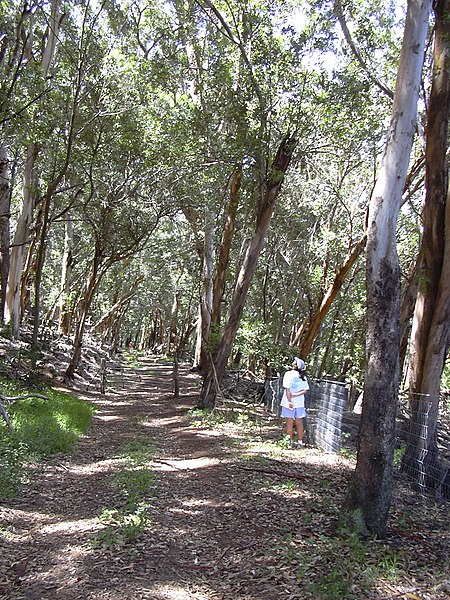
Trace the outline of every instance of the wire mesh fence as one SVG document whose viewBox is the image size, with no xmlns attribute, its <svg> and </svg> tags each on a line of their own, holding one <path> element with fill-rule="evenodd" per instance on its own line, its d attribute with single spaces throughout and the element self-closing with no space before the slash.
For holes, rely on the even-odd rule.
<svg viewBox="0 0 450 600">
<path fill-rule="evenodd" d="M 405 395 L 401 394 L 399 400 L 397 423 L 397 443 L 395 465 L 412 480 L 416 489 L 423 494 L 433 493 L 437 499 L 450 500 L 450 402 L 448 397 L 416 394 Z"/>
<path fill-rule="evenodd" d="M 450 398 L 445 396 L 435 397 L 413 394 L 400 394 L 399 399 L 397 422 L 397 439 L 394 454 L 394 466 L 410 478 L 414 487 L 419 493 L 428 494 L 432 493 L 438 500 L 450 500 Z M 339 453 L 343 447 L 356 451 L 360 416 L 353 413 L 349 387 L 340 382 L 325 380 L 310 380 L 310 389 L 305 398 L 305 405 L 307 410 L 306 427 L 308 442 L 328 452 Z M 266 381 L 265 390 L 265 404 L 268 411 L 280 416 L 280 403 L 283 391 L 281 377 Z"/>
</svg>

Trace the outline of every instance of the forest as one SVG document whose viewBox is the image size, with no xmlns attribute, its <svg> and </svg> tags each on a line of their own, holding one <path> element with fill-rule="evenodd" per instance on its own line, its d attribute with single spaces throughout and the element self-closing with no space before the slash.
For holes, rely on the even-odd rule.
<svg viewBox="0 0 450 600">
<path fill-rule="evenodd" d="M 448 182 L 448 145 L 450 26 L 448 0 L 400 3 L 387 0 L 155 0 L 150 3 L 139 0 L 12 0 L 1 3 L 0 64 L 0 264 L 2 337 L 29 343 L 30 370 L 39 370 L 42 348 L 63 346 L 69 360 L 61 377 L 68 386 L 75 379 L 87 338 L 112 354 L 128 347 L 189 361 L 203 379 L 197 408 L 212 408 L 228 366 L 262 379 L 282 372 L 295 355 L 306 360 L 310 377 L 347 382 L 365 391 L 357 466 L 345 506 L 351 511 L 362 511 L 368 530 L 383 536 L 391 500 L 395 418 L 399 390 L 407 394 L 412 416 L 410 441 L 403 460 L 407 471 L 419 450 L 425 453 L 425 476 L 431 480 L 446 467 L 438 453 L 438 412 L 448 403 L 450 324 L 450 262 Z M 426 432 L 419 418 L 425 397 L 429 405 Z"/>
</svg>

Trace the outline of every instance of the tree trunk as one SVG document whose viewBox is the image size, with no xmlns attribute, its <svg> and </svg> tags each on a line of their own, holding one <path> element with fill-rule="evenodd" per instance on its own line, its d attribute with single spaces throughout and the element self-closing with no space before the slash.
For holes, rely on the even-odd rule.
<svg viewBox="0 0 450 600">
<path fill-rule="evenodd" d="M 215 215 L 211 209 L 206 208 L 204 222 L 204 238 L 202 262 L 202 286 L 199 307 L 199 317 L 197 331 L 197 340 L 195 356 L 195 366 L 203 372 L 208 362 L 207 353 L 211 324 L 213 289 L 214 249 L 214 219 Z"/>
<path fill-rule="evenodd" d="M 5 303 L 5 322 L 10 324 L 12 333 L 15 338 L 19 338 L 20 304 L 20 286 L 26 248 L 28 241 L 33 214 L 35 198 L 36 178 L 36 173 L 35 166 L 38 153 L 38 146 L 35 144 L 28 147 L 24 175 L 24 180 L 22 206 L 15 233 L 10 258 L 10 267 L 9 271 Z"/>
<path fill-rule="evenodd" d="M 94 296 L 96 290 L 100 282 L 103 273 L 99 273 L 101 261 L 101 254 L 100 249 L 96 248 L 90 272 L 87 280 L 85 293 L 82 302 L 76 325 L 73 348 L 73 353 L 65 374 L 65 381 L 72 381 L 73 379 L 81 357 L 82 342 L 88 315 Z"/>
<path fill-rule="evenodd" d="M 169 328 L 169 332 L 167 348 L 167 352 L 169 355 L 174 352 L 176 352 L 177 343 L 178 323 L 178 317 L 180 302 L 180 293 L 179 289 L 176 289 L 173 299 L 170 318 Z"/>
<path fill-rule="evenodd" d="M 288 133 L 283 139 L 279 147 L 271 169 L 266 178 L 266 187 L 263 201 L 257 219 L 255 231 L 249 245 L 236 282 L 226 321 L 222 335 L 218 345 L 213 365 L 209 368 L 204 379 L 199 407 L 214 407 L 217 393 L 217 385 L 221 383 L 243 311 L 247 295 L 267 233 L 276 199 L 281 188 L 282 183 L 290 162 L 296 143 L 296 139 Z"/>
<path fill-rule="evenodd" d="M 414 264 L 411 269 L 407 279 L 406 285 L 401 304 L 400 321 L 400 332 L 401 336 L 400 341 L 400 374 L 403 370 L 403 366 L 406 358 L 411 330 L 411 323 L 414 313 L 414 308 L 417 296 L 419 284 L 419 272 L 420 272 L 423 259 L 422 251 L 420 251 Z"/>
<path fill-rule="evenodd" d="M 366 364 L 364 399 L 360 426 L 357 465 L 344 506 L 348 524 L 359 530 L 367 530 L 380 537 L 384 537 L 392 494 L 393 455 L 395 443 L 395 429 L 399 376 L 400 314 L 400 272 L 396 244 L 396 227 L 415 129 L 418 99 L 425 44 L 432 1 L 409 0 L 404 35 L 397 76 L 390 130 L 381 168 L 369 205 L 366 258 L 367 315 Z"/>
<path fill-rule="evenodd" d="M 213 285 L 213 298 L 211 322 L 212 326 L 220 326 L 221 304 L 225 289 L 225 282 L 229 261 L 232 240 L 234 232 L 237 211 L 240 195 L 240 190 L 242 179 L 242 165 L 238 165 L 233 172 L 230 184 L 230 200 L 228 205 L 227 214 L 223 230 Z"/>
<path fill-rule="evenodd" d="M 403 466 L 428 487 L 434 487 L 438 468 L 437 425 L 440 383 L 449 343 L 450 322 L 449 317 L 450 304 L 449 267 L 448 257 L 450 252 L 449 230 L 450 226 L 448 202 L 448 170 L 446 158 L 448 135 L 450 96 L 449 58 L 450 48 L 450 0 L 439 0 L 435 5 L 435 37 L 433 77 L 428 107 L 427 132 L 425 156 L 426 170 L 426 193 L 423 214 L 423 231 L 422 246 L 423 256 L 421 284 L 417 295 L 411 337 L 410 375 L 411 413 L 410 431 Z M 422 417 L 426 412 L 427 418 Z"/>
<path fill-rule="evenodd" d="M 347 275 L 365 248 L 366 240 L 366 235 L 365 233 L 353 250 L 348 256 L 345 262 L 336 275 L 333 282 L 327 291 L 319 307 L 310 322 L 305 334 L 301 328 L 294 340 L 293 346 L 300 346 L 299 355 L 305 359 L 309 352 L 319 329 L 331 305 L 336 297 L 344 282 Z"/>
<path fill-rule="evenodd" d="M 93 326 L 92 329 L 100 333 L 103 338 L 107 337 L 106 331 L 110 330 L 112 325 L 116 320 L 118 315 L 122 313 L 124 306 L 129 306 L 130 301 L 137 293 L 139 285 L 144 281 L 144 277 L 140 275 L 134 282 L 127 293 L 122 297 L 116 300 L 111 308 L 105 313 L 101 317 Z"/>
<path fill-rule="evenodd" d="M 70 285 L 73 261 L 73 220 L 70 212 L 69 211 L 65 225 L 65 232 L 64 253 L 62 263 L 61 281 L 59 307 L 59 330 L 60 334 L 65 336 L 69 335 L 71 316 L 69 304 Z"/>
<path fill-rule="evenodd" d="M 43 51 L 41 62 L 44 78 L 47 78 L 52 61 L 55 53 L 56 45 L 58 39 L 60 27 L 64 18 L 60 11 L 60 0 L 53 0 L 52 5 L 50 18 L 46 33 L 44 37 L 46 41 Z"/>
<path fill-rule="evenodd" d="M 44 199 L 43 215 L 37 254 L 35 279 L 34 284 L 35 297 L 34 298 L 33 323 L 32 346 L 32 350 L 37 350 L 37 343 L 39 331 L 40 317 L 40 309 L 41 285 L 47 242 L 47 233 L 49 225 L 49 219 L 51 200 L 63 176 L 62 172 L 59 178 L 53 181 L 48 189 Z"/>
<path fill-rule="evenodd" d="M 10 178 L 10 173 L 8 155 L 8 148 L 5 143 L 0 146 L 0 322 L 3 322 L 5 303 L 7 282 L 10 262 L 9 256 L 10 240 L 10 205 L 11 201 Z"/>
<path fill-rule="evenodd" d="M 25 252 L 25 244 L 28 238 L 34 207 L 35 167 L 38 151 L 38 144 L 33 144 L 28 147 L 24 179 L 23 203 L 14 241 L 11 256 L 10 272 L 8 278 L 8 289 L 6 295 L 5 320 L 10 323 L 14 337 L 19 337 L 21 279 Z M 48 76 L 55 49 L 60 27 L 63 17 L 60 13 L 60 0 L 52 0 L 51 14 L 48 28 L 42 38 L 42 53 L 41 60 L 42 78 L 44 82 Z M 29 55 L 31 60 L 34 56 L 32 46 L 32 26 L 24 47 L 24 53 Z M 33 332 L 33 340 L 35 335 Z"/>
</svg>

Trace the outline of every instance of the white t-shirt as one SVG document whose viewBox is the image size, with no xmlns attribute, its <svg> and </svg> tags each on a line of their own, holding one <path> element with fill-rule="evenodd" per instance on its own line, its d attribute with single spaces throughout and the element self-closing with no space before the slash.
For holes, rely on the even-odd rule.
<svg viewBox="0 0 450 600">
<path fill-rule="evenodd" d="M 300 391 L 306 391 L 310 389 L 307 380 L 303 380 L 299 375 L 297 370 L 293 369 L 293 370 L 286 372 L 283 378 L 283 386 L 284 390 L 281 402 L 281 406 L 289 408 L 289 401 L 286 393 L 286 389 L 290 389 L 292 395 L 291 400 L 294 408 L 304 408 L 305 394 L 297 395 Z"/>
</svg>

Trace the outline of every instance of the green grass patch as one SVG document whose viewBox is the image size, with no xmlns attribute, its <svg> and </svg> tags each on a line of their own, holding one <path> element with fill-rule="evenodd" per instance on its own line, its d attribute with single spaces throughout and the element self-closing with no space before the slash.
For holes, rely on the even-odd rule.
<svg viewBox="0 0 450 600">
<path fill-rule="evenodd" d="M 11 526 L 6 526 L 2 524 L 0 524 L 0 539 L 2 539 L 6 541 L 12 540 L 14 537 L 13 527 Z"/>
<path fill-rule="evenodd" d="M 66 453 L 70 452 L 79 436 L 86 430 L 90 423 L 94 412 L 94 405 L 72 395 L 54 390 L 47 390 L 44 395 L 49 399 L 37 398 L 30 398 L 14 402 L 9 412 L 10 418 L 17 436 L 25 443 L 31 452 L 40 456 L 44 456 L 60 452 Z"/>
<path fill-rule="evenodd" d="M 283 450 L 286 450 L 290 448 L 291 444 L 291 440 L 288 435 L 285 435 L 274 443 L 279 448 Z"/>
<path fill-rule="evenodd" d="M 11 434 L 3 420 L 0 426 L 0 496 L 9 497 L 15 496 L 27 475 L 26 464 L 37 461 L 42 458 L 57 453 L 70 453 L 79 437 L 85 432 L 91 421 L 95 409 L 94 405 L 73 395 L 51 389 L 40 389 L 39 394 L 47 398 L 28 398 L 14 401 L 11 405 L 6 407 L 13 427 Z M 10 382 L 0 381 L 0 388 L 3 395 L 12 397 L 30 394 L 34 391 L 13 386 Z"/>
<path fill-rule="evenodd" d="M 123 497 L 123 505 L 118 508 L 104 508 L 99 519 L 106 526 L 91 539 L 93 548 L 119 549 L 136 540 L 150 522 L 148 498 L 155 494 L 155 488 L 156 474 L 147 465 L 155 450 L 153 444 L 146 438 L 134 438 L 124 446 L 119 455 L 128 465 L 109 479 L 111 484 L 119 490 Z"/>
<path fill-rule="evenodd" d="M 150 520 L 148 506 L 144 501 L 135 506 L 133 511 L 122 509 L 104 509 L 100 517 L 101 522 L 106 526 L 96 534 L 92 541 L 92 547 L 95 549 L 118 549 L 137 539 L 148 524 Z"/>
<path fill-rule="evenodd" d="M 120 457 L 125 459 L 130 468 L 124 468 L 117 474 L 112 477 L 111 481 L 121 492 L 124 496 L 125 500 L 125 510 L 131 511 L 151 493 L 156 477 L 155 473 L 147 467 L 149 461 L 155 450 L 153 444 L 146 438 L 139 437 L 133 439 L 125 445 L 119 455 Z"/>
<path fill-rule="evenodd" d="M 15 497 L 19 492 L 22 482 L 26 479 L 27 475 L 26 464 L 30 458 L 30 453 L 25 443 L 15 434 L 10 434 L 4 427 L 0 433 L 0 497 Z"/>
<path fill-rule="evenodd" d="M 268 467 L 272 466 L 272 461 L 267 457 L 262 455 L 254 454 L 247 454 L 247 453 L 241 455 L 242 460 L 246 461 L 247 463 L 251 463 L 263 466 Z"/>
<path fill-rule="evenodd" d="M 126 460 L 132 465 L 136 466 L 143 465 L 150 460 L 155 451 L 155 448 L 151 441 L 146 438 L 138 437 L 140 438 L 134 438 L 124 446 L 119 455 Z"/>
<path fill-rule="evenodd" d="M 155 481 L 156 477 L 155 473 L 149 469 L 140 467 L 135 469 L 124 469 L 112 478 L 112 483 L 119 489 L 126 499 L 125 508 L 133 510 L 139 503 L 143 499 L 147 497 L 152 491 L 152 487 Z"/>
<path fill-rule="evenodd" d="M 328 538 L 322 537 L 302 549 L 301 560 L 298 555 L 298 548 L 287 553 L 290 562 L 298 563 L 297 578 L 302 581 L 302 588 L 306 598 L 317 600 L 334 600 L 339 597 L 348 600 L 357 600 L 362 592 L 370 591 L 379 572 L 370 564 L 373 560 L 370 549 L 355 536 L 349 536 L 345 538 Z"/>
<path fill-rule="evenodd" d="M 187 410 L 187 414 L 192 420 L 190 425 L 200 427 L 210 427 L 212 428 L 227 424 L 235 425 L 245 431 L 252 431 L 262 426 L 262 421 L 260 417 L 256 417 L 250 410 L 230 408 L 224 409 L 195 409 Z"/>
<path fill-rule="evenodd" d="M 123 354 L 123 356 L 128 366 L 136 368 L 140 366 L 140 361 L 144 354 L 142 351 L 134 349 L 132 351 L 128 349 L 126 349 L 126 350 Z"/>
</svg>

